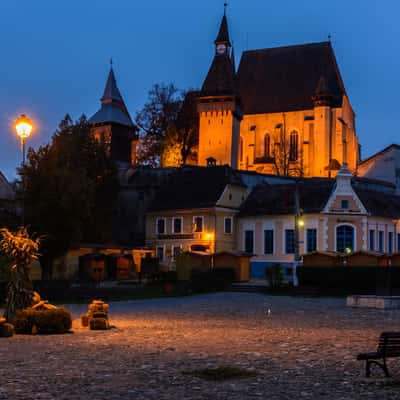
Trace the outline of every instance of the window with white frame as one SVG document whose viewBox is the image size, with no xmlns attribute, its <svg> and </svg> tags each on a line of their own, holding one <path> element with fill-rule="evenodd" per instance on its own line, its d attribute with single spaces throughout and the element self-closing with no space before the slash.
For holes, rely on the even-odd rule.
<svg viewBox="0 0 400 400">
<path fill-rule="evenodd" d="M 227 234 L 232 234 L 233 220 L 233 218 L 231 217 L 225 217 L 224 220 L 224 233 Z"/>
<path fill-rule="evenodd" d="M 157 246 L 156 249 L 156 257 L 157 257 L 159 261 L 163 261 L 165 256 L 164 251 L 164 246 Z"/>
<path fill-rule="evenodd" d="M 203 232 L 204 226 L 204 217 L 202 216 L 197 216 L 193 217 L 193 232 L 199 233 Z"/>
<path fill-rule="evenodd" d="M 166 232 L 166 218 L 157 218 L 156 223 L 156 233 L 159 234 L 165 234 Z"/>
<path fill-rule="evenodd" d="M 172 232 L 176 234 L 182 233 L 183 229 L 183 218 L 181 217 L 174 217 L 172 221 Z"/>
<path fill-rule="evenodd" d="M 177 256 L 181 253 L 182 249 L 182 246 L 180 245 L 173 245 L 171 248 L 172 259 L 175 261 Z"/>
</svg>

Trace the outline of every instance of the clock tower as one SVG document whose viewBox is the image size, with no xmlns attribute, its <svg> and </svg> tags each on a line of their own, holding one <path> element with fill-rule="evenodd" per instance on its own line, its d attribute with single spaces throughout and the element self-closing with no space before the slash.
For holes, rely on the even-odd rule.
<svg viewBox="0 0 400 400">
<path fill-rule="evenodd" d="M 236 86 L 236 72 L 233 52 L 229 34 L 226 13 L 224 13 L 216 40 L 214 58 L 199 95 L 197 108 L 200 120 L 199 131 L 198 165 L 207 165 L 207 160 L 211 157 L 216 160 L 216 165 L 229 165 L 234 168 L 238 167 L 240 124 L 242 117 L 239 98 Z"/>
</svg>

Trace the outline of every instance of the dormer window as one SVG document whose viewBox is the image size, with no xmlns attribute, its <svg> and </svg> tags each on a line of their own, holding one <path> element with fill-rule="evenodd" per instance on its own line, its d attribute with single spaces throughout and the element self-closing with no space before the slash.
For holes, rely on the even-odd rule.
<svg viewBox="0 0 400 400">
<path fill-rule="evenodd" d="M 342 200 L 341 203 L 341 208 L 344 209 L 348 209 L 349 207 L 349 201 L 347 200 Z"/>
</svg>

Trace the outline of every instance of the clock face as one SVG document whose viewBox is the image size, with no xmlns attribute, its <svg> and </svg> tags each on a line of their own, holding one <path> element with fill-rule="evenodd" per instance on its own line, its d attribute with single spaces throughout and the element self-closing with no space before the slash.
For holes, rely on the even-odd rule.
<svg viewBox="0 0 400 400">
<path fill-rule="evenodd" d="M 226 52 L 226 46 L 223 44 L 219 44 L 217 47 L 217 52 L 218 54 L 222 54 Z"/>
</svg>

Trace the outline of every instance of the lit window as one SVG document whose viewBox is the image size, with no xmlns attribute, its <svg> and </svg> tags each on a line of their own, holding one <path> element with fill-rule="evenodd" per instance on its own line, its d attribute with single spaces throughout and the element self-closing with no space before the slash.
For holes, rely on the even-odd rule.
<svg viewBox="0 0 400 400">
<path fill-rule="evenodd" d="M 156 224 L 156 230 L 157 234 L 165 234 L 166 232 L 166 222 L 165 218 L 158 218 Z"/>
<path fill-rule="evenodd" d="M 232 234 L 232 217 L 225 217 L 224 222 L 224 233 L 228 234 Z"/>
<path fill-rule="evenodd" d="M 182 233 L 182 218 L 180 217 L 175 217 L 177 218 L 173 218 L 173 233 Z"/>
<path fill-rule="evenodd" d="M 298 160 L 298 148 L 299 136 L 297 131 L 293 131 L 290 133 L 289 140 L 289 161 L 293 162 Z"/>
<path fill-rule="evenodd" d="M 193 220 L 193 231 L 196 232 L 203 232 L 203 217 L 201 216 L 199 217 L 194 217 Z"/>
<path fill-rule="evenodd" d="M 270 158 L 270 145 L 271 143 L 270 136 L 267 132 L 264 137 L 264 157 L 268 158 L 269 156 Z"/>
</svg>

